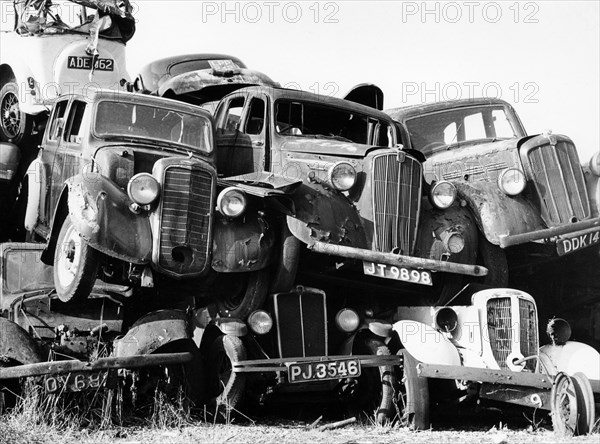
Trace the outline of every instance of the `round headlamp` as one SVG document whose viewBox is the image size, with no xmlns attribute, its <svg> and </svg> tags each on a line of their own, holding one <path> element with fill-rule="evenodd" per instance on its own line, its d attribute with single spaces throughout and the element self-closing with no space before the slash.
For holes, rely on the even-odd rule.
<svg viewBox="0 0 600 444">
<path fill-rule="evenodd" d="M 589 168 L 592 173 L 593 174 L 600 177 L 600 151 L 598 152 L 592 156 L 589 162 Z"/>
<path fill-rule="evenodd" d="M 244 212 L 246 208 L 247 202 L 246 196 L 244 192 L 234 187 L 230 187 L 222 190 L 217 199 L 217 208 L 220 213 L 227 217 L 235 218 L 241 216 Z"/>
<path fill-rule="evenodd" d="M 360 322 L 360 318 L 357 312 L 351 309 L 345 308 L 338 312 L 335 318 L 336 325 L 341 331 L 349 333 L 353 332 L 358 329 Z"/>
<path fill-rule="evenodd" d="M 465 244 L 465 240 L 463 235 L 459 232 L 455 230 L 445 230 L 440 236 L 441 239 L 447 251 L 453 254 L 457 254 L 461 252 L 464 248 Z"/>
<path fill-rule="evenodd" d="M 498 185 L 501 190 L 506 194 L 510 196 L 515 196 L 521 193 L 525 189 L 526 183 L 526 179 L 524 173 L 518 169 L 514 168 L 510 168 L 501 172 L 498 178 Z"/>
<path fill-rule="evenodd" d="M 273 324 L 273 320 L 271 316 L 265 311 L 261 310 L 257 310 L 250 314 L 248 318 L 248 324 L 251 330 L 256 334 L 263 335 L 269 332 L 272 328 Z"/>
<path fill-rule="evenodd" d="M 446 209 L 450 207 L 454 202 L 456 198 L 457 192 L 455 185 L 450 182 L 446 181 L 441 181 L 434 184 L 431 189 L 430 195 L 433 205 L 440 209 Z"/>
<path fill-rule="evenodd" d="M 444 332 L 449 333 L 453 332 L 457 328 L 458 324 L 458 317 L 455 311 L 448 307 L 442 307 L 435 315 L 435 324 L 438 329 Z"/>
<path fill-rule="evenodd" d="M 160 192 L 160 186 L 157 180 L 149 173 L 139 173 L 132 177 L 129 182 L 127 187 L 128 197 L 140 206 L 148 205 L 155 201 L 158 197 Z"/>
<path fill-rule="evenodd" d="M 347 162 L 339 162 L 330 167 L 328 173 L 328 177 L 329 181 L 333 187 L 340 191 L 344 191 L 348 190 L 353 187 L 356 181 L 356 176 L 357 176 L 355 168 L 351 164 Z"/>
</svg>

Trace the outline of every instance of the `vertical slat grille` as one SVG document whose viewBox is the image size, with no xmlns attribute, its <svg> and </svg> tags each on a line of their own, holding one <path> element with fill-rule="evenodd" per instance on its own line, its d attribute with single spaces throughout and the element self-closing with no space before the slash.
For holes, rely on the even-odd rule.
<svg viewBox="0 0 600 444">
<path fill-rule="evenodd" d="M 487 304 L 487 319 L 490 344 L 495 360 L 501 368 L 507 368 L 506 360 L 512 351 L 512 343 L 513 339 L 511 309 L 511 298 L 495 298 L 489 300 Z"/>
<path fill-rule="evenodd" d="M 376 251 L 389 252 L 395 252 L 408 255 L 412 253 L 416 236 L 421 194 L 422 168 L 421 163 L 407 156 L 402 163 L 398 162 L 398 155 L 391 153 L 373 157 L 372 187 L 373 191 L 374 237 L 374 247 Z"/>
<path fill-rule="evenodd" d="M 162 188 L 162 205 L 160 239 L 159 265 L 165 269 L 172 271 L 178 274 L 190 274 L 202 272 L 206 267 L 209 251 L 209 232 L 212 203 L 213 178 L 209 172 L 193 167 L 170 166 L 165 170 Z"/>
<path fill-rule="evenodd" d="M 530 163 L 534 182 L 542 203 L 542 213 L 547 224 L 551 226 L 581 221 L 590 217 L 590 206 L 585 185 L 585 182 L 575 147 L 569 143 L 561 141 L 554 145 L 546 145 L 534 148 L 528 154 L 528 159 Z"/>
<path fill-rule="evenodd" d="M 304 292 L 300 293 L 279 294 L 275 296 L 275 304 L 280 354 L 282 358 L 295 357 L 327 356 L 327 327 L 324 294 L 315 292 Z"/>
<path fill-rule="evenodd" d="M 520 348 L 521 354 L 525 357 L 537 355 L 539 346 L 538 339 L 537 313 L 533 302 L 523 299 L 519 299 L 520 325 Z M 536 364 L 536 360 L 530 360 L 525 363 L 527 369 L 531 371 L 535 371 Z"/>
</svg>

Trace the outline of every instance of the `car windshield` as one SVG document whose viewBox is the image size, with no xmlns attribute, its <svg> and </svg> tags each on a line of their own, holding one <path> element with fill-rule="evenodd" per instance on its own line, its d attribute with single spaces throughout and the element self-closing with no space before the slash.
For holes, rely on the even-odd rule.
<svg viewBox="0 0 600 444">
<path fill-rule="evenodd" d="M 393 143 L 390 125 L 384 120 L 360 114 L 341 108 L 327 106 L 310 102 L 303 102 L 287 100 L 279 100 L 276 104 L 276 129 L 279 134 L 289 136 L 313 138 L 328 138 L 360 144 L 384 146 L 389 146 Z"/>
<path fill-rule="evenodd" d="M 212 136 L 210 120 L 205 117 L 167 109 L 144 105 L 112 101 L 101 101 L 97 107 L 95 126 L 95 133 L 101 137 L 141 138 L 155 141 L 181 145 L 187 148 L 191 148 L 207 152 L 212 151 Z"/>
<path fill-rule="evenodd" d="M 492 106 L 467 107 L 442 111 L 418 116 L 407 120 L 406 124 L 412 143 L 412 147 L 427 155 L 437 151 L 448 149 L 468 143 L 473 143 L 506 139 L 517 137 L 518 130 L 516 130 L 510 120 L 506 108 L 501 106 Z"/>
</svg>

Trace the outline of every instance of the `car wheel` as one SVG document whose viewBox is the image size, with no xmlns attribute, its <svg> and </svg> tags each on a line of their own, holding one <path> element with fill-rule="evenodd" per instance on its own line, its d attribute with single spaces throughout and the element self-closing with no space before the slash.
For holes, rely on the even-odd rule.
<svg viewBox="0 0 600 444">
<path fill-rule="evenodd" d="M 381 425 L 393 420 L 395 412 L 393 404 L 393 396 L 395 381 L 395 377 L 392 366 L 384 366 L 380 367 L 369 367 L 363 368 L 361 376 L 358 379 L 358 384 L 356 388 L 356 395 L 351 405 L 351 410 L 359 410 L 359 414 L 366 414 L 369 416 L 374 413 L 376 424 Z M 380 339 L 368 337 L 360 340 L 356 345 L 354 352 L 358 355 L 389 355 L 390 351 Z"/>
<path fill-rule="evenodd" d="M 210 397 L 216 405 L 218 412 L 222 409 L 232 410 L 239 406 L 244 394 L 246 379 L 245 373 L 237 373 L 233 372 L 233 363 L 245 360 L 246 356 L 245 348 L 240 338 L 228 335 L 224 335 L 216 338 L 210 347 L 208 358 L 207 369 L 209 384 L 209 389 Z"/>
<path fill-rule="evenodd" d="M 400 418 L 402 425 L 406 426 L 414 430 L 426 430 L 430 428 L 429 411 L 429 386 L 427 378 L 418 377 L 417 368 L 418 361 L 405 350 L 401 350 L 399 353 L 403 356 L 403 362 L 401 369 L 400 388 L 398 392 L 397 406 L 400 412 Z"/>
<path fill-rule="evenodd" d="M 221 287 L 220 295 L 216 302 L 217 309 L 220 316 L 234 318 L 244 320 L 254 311 L 262 307 L 266 298 L 268 291 L 270 278 L 268 270 L 261 270 L 253 272 L 230 274 L 223 274 L 221 278 L 225 285 Z"/>
<path fill-rule="evenodd" d="M 88 245 L 82 238 L 71 222 L 70 217 L 66 217 L 59 234 L 55 251 L 53 273 L 55 286 L 59 299 L 64 303 L 85 300 L 91 292 L 95 282 L 99 265 L 99 253 Z"/>
<path fill-rule="evenodd" d="M 18 85 L 14 82 L 7 82 L 0 90 L 0 141 L 9 142 L 20 145 L 28 140 L 32 134 L 33 122 L 33 116 L 27 114 L 22 111 L 20 106 Z"/>
</svg>

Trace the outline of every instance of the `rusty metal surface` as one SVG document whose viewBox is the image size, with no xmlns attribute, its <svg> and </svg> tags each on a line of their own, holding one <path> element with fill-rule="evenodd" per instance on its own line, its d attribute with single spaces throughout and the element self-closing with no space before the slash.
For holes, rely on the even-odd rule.
<svg viewBox="0 0 600 444">
<path fill-rule="evenodd" d="M 285 358 L 240 361 L 233 363 L 233 372 L 237 373 L 274 372 L 280 371 L 287 372 L 287 364 L 329 361 L 336 361 L 345 360 L 349 358 L 358 359 L 363 367 L 374 367 L 395 365 L 399 365 L 402 361 L 401 355 L 348 355 L 346 356 L 333 356 L 311 357 Z"/>
<path fill-rule="evenodd" d="M 497 384 L 483 383 L 478 394 L 482 398 L 496 401 L 509 403 L 534 408 L 538 408 L 546 410 L 550 410 L 550 391 L 546 389 L 542 389 L 509 385 L 501 384 Z"/>
<path fill-rule="evenodd" d="M 76 360 L 44 362 L 37 363 L 5 368 L 0 368 L 0 380 L 51 374 L 63 374 L 73 372 L 90 372 L 102 370 L 121 368 L 133 369 L 151 366 L 179 364 L 190 362 L 194 356 L 188 352 L 180 353 L 168 353 L 152 355 L 137 355 L 126 357 L 120 357 L 100 358 L 92 362 L 88 362 Z"/>
<path fill-rule="evenodd" d="M 482 266 L 461 264 L 435 260 L 378 252 L 345 246 L 328 244 L 323 242 L 314 242 L 307 247 L 317 253 L 326 254 L 360 260 L 364 260 L 383 264 L 399 266 L 406 266 L 419 269 L 476 276 L 484 276 L 488 274 L 488 269 Z"/>
<path fill-rule="evenodd" d="M 30 335 L 22 328 L 16 324 L 4 318 L 0 318 L 0 360 L 10 360 L 15 361 L 21 364 L 32 364 L 41 361 L 41 355 L 37 345 Z M 0 372 L 5 369 L 0 368 Z"/>
<path fill-rule="evenodd" d="M 600 217 L 593 219 L 571 224 L 514 235 L 503 235 L 499 236 L 499 245 L 504 248 L 529 242 L 568 234 L 569 235 L 564 237 L 573 237 L 582 234 L 593 232 L 600 231 Z"/>
<path fill-rule="evenodd" d="M 152 234 L 148 218 L 141 214 L 134 214 L 129 207 L 132 202 L 124 191 L 113 182 L 100 174 L 91 172 L 73 177 L 67 181 L 69 189 L 68 199 L 69 213 L 72 222 L 75 228 L 92 247 L 108 255 L 136 264 L 143 264 L 150 262 L 152 251 Z"/>
</svg>

